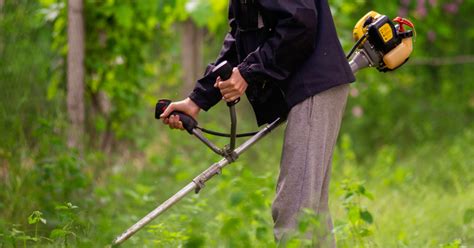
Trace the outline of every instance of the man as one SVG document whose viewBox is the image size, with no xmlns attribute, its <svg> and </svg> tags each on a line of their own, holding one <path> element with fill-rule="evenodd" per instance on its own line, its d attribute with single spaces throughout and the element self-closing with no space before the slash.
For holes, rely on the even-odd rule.
<svg viewBox="0 0 474 248">
<path fill-rule="evenodd" d="M 333 229 L 328 208 L 328 190 L 332 156 L 348 94 L 348 83 L 355 81 L 338 39 L 327 0 L 231 0 L 229 11 L 229 24 L 231 28 L 225 39 L 220 55 L 214 64 L 209 65 L 203 78 L 198 81 L 192 93 L 184 100 L 172 103 L 161 116 L 166 124 L 172 128 L 183 129 L 178 116 L 168 116 L 173 110 L 181 111 L 195 118 L 201 109 L 207 110 L 223 99 L 228 102 L 234 101 L 245 92 L 253 108 L 259 125 L 271 122 L 278 117 L 288 117 L 276 195 L 272 207 L 272 213 L 274 221 L 274 232 L 276 240 L 281 241 L 296 227 L 298 214 L 305 208 L 313 209 L 322 219 L 327 231 Z M 215 65 L 225 60 L 234 66 L 232 77 L 224 82 L 210 73 Z M 321 246 L 336 246 L 333 237 L 328 233 L 312 237 Z"/>
</svg>

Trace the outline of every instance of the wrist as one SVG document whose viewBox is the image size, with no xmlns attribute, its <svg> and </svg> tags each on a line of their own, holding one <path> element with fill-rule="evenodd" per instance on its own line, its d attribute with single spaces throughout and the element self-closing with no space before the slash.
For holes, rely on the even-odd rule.
<svg viewBox="0 0 474 248">
<path fill-rule="evenodd" d="M 189 97 L 188 96 L 185 100 L 185 102 L 186 102 L 193 113 L 197 113 L 202 109 Z"/>
<path fill-rule="evenodd" d="M 247 83 L 247 84 L 251 84 L 255 82 L 256 80 L 256 78 L 250 67 L 249 63 L 248 65 L 245 61 L 243 62 L 237 66 L 238 71 L 241 76 Z"/>
</svg>

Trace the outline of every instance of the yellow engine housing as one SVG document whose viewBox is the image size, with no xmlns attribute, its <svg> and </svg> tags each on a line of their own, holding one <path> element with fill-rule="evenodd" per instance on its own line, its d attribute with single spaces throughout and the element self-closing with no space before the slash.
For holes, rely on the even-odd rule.
<svg viewBox="0 0 474 248">
<path fill-rule="evenodd" d="M 356 24 L 353 30 L 353 37 L 355 41 L 357 41 L 364 36 L 364 35 L 367 31 L 367 28 L 365 27 L 364 26 L 365 21 L 366 23 L 367 18 L 371 17 L 375 19 L 376 19 L 381 16 L 378 12 L 372 11 L 371 11 L 368 13 L 359 20 Z"/>
<path fill-rule="evenodd" d="M 383 62 L 383 67 L 388 69 L 393 70 L 397 68 L 403 64 L 410 56 L 413 51 L 413 37 L 407 37 L 402 39 L 400 45 L 399 43 L 396 47 L 389 51 L 384 52 L 380 52 L 381 58 Z M 369 18 L 372 17 L 373 19 L 372 23 L 382 17 L 382 15 L 375 11 L 370 11 L 359 20 L 356 24 L 353 30 L 353 37 L 355 41 L 358 41 L 366 35 L 369 31 L 369 25 L 364 26 Z M 387 31 L 388 24 L 387 24 L 380 27 L 379 32 L 385 43 L 393 38 L 390 27 Z M 358 47 L 359 49 L 363 49 L 364 45 L 367 40 L 363 40 Z"/>
</svg>

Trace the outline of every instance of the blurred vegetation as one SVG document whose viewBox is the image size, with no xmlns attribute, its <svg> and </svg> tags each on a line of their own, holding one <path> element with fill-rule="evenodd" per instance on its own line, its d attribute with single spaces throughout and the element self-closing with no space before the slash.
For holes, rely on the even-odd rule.
<svg viewBox="0 0 474 248">
<path fill-rule="evenodd" d="M 172 132 L 153 119 L 153 108 L 157 98 L 178 99 L 184 68 L 180 68 L 179 23 L 189 19 L 206 31 L 203 60 L 210 62 L 218 52 L 225 32 L 227 0 L 85 1 L 86 62 L 87 149 L 80 155 L 66 146 L 67 120 L 66 103 L 67 2 L 62 0 L 5 0 L 0 5 L 0 247 L 61 246 L 98 247 L 109 245 L 113 238 L 179 189 L 218 158 L 184 132 Z M 353 84 L 340 138 L 335 152 L 330 203 L 339 247 L 474 247 L 474 63 L 474 37 L 473 2 L 460 0 L 398 1 L 349 1 L 335 0 L 330 2 L 342 44 L 346 51 L 352 46 L 351 31 L 356 21 L 372 8 L 392 17 L 400 14 L 413 20 L 417 28 L 415 52 L 408 64 L 396 72 L 383 74 L 370 70 L 359 72 L 357 83 Z M 126 243 L 124 247 L 274 247 L 270 210 L 279 163 L 283 132 L 279 130 L 249 151 L 208 185 L 201 193 L 187 198 Z M 201 114 L 200 122 L 212 129 L 225 130 L 229 127 L 226 106 L 220 105 L 210 112 Z M 238 105 L 240 130 L 256 129 L 254 118 L 246 102 Z M 317 216 L 307 211 L 300 220 L 298 231 L 304 233 L 319 222 Z M 309 242 L 296 233 L 288 247 L 304 247 Z M 105 134 L 114 136 L 110 149 L 103 148 Z M 98 103 L 102 94 L 108 101 L 107 109 Z M 226 140 L 212 139 L 223 145 Z"/>
</svg>

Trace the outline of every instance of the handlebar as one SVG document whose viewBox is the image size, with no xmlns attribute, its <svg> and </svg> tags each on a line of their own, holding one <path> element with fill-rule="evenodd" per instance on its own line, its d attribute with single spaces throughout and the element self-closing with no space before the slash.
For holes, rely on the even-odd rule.
<svg viewBox="0 0 474 248">
<path fill-rule="evenodd" d="M 192 117 L 182 112 L 178 111 L 174 111 L 169 115 L 177 115 L 182 123 L 184 128 L 189 134 L 193 134 L 193 129 L 198 126 L 198 122 Z M 227 80 L 232 76 L 233 68 L 227 61 L 223 61 L 214 68 L 212 72 L 215 76 L 219 76 L 223 80 Z M 166 109 L 172 101 L 167 99 L 160 99 L 156 105 L 155 112 L 155 118 L 160 120 L 160 116 Z M 230 108 L 240 101 L 240 97 L 234 101 L 226 103 Z"/>
<path fill-rule="evenodd" d="M 194 118 L 182 112 L 178 111 L 174 111 L 169 115 L 175 115 L 179 116 L 179 120 L 182 122 L 183 126 L 188 133 L 191 134 L 193 133 L 193 129 L 197 127 L 198 123 Z M 172 101 L 167 99 L 160 99 L 156 105 L 155 112 L 155 117 L 156 119 L 160 119 L 160 117 Z"/>
<path fill-rule="evenodd" d="M 229 79 L 231 76 L 233 72 L 233 68 L 227 61 L 223 61 L 215 67 L 212 71 L 213 74 L 220 77 L 224 81 Z M 240 98 L 237 99 L 231 102 L 227 102 L 227 106 L 231 107 L 232 106 L 236 104 L 240 101 Z"/>
</svg>

